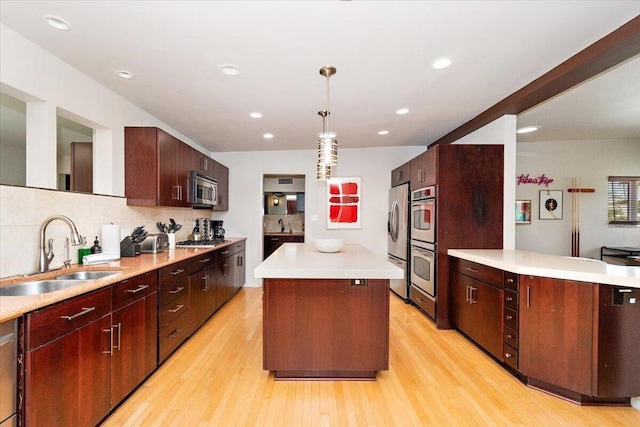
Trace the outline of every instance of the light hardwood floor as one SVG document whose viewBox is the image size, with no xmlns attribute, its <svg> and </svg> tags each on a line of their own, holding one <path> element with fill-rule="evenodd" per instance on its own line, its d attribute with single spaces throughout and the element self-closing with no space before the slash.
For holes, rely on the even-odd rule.
<svg viewBox="0 0 640 427">
<path fill-rule="evenodd" d="M 377 381 L 274 381 L 273 374 L 262 370 L 262 288 L 243 288 L 106 420 L 103 426 L 454 426 L 640 426 L 640 412 L 630 407 L 583 407 L 526 387 L 456 331 L 438 331 L 430 320 L 392 294 L 390 324 L 390 370 L 378 373 Z"/>
</svg>

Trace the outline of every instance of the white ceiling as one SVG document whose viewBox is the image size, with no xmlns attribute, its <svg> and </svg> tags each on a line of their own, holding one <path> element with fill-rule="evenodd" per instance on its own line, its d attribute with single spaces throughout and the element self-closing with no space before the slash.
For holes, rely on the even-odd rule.
<svg viewBox="0 0 640 427">
<path fill-rule="evenodd" d="M 325 106 L 326 81 L 317 71 L 324 65 L 337 66 L 337 74 L 331 78 L 331 130 L 337 131 L 340 147 L 359 147 L 428 145 L 612 31 L 640 13 L 639 1 L 253 1 L 0 1 L 0 21 L 213 152 L 224 151 L 314 149 L 322 123 L 316 113 Z M 73 30 L 63 33 L 46 25 L 42 16 L 50 13 L 70 21 Z M 532 111 L 522 114 L 549 132 L 553 126 L 540 123 L 551 115 Z M 220 74 L 218 66 L 231 63 L 240 66 L 243 72 L 235 78 Z M 443 56 L 453 59 L 452 67 L 435 71 L 430 63 Z M 136 77 L 128 82 L 114 75 L 121 68 L 133 72 Z M 411 113 L 401 116 L 394 114 L 397 108 L 408 107 Z M 252 120 L 247 114 L 260 110 L 265 117 Z M 276 135 L 271 141 L 261 138 L 266 131 Z M 638 121 L 628 135 L 639 136 Z M 626 103 L 638 108 L 637 97 Z M 389 130 L 386 136 L 377 135 L 378 130 Z M 566 129 L 570 122 L 566 120 L 560 127 Z"/>
</svg>

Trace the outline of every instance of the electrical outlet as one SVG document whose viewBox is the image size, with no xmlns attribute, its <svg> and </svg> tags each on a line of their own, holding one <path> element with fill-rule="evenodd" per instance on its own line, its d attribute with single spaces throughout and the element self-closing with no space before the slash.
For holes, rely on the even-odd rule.
<svg viewBox="0 0 640 427">
<path fill-rule="evenodd" d="M 351 284 L 353 286 L 366 286 L 367 282 L 366 279 L 352 279 Z"/>
</svg>

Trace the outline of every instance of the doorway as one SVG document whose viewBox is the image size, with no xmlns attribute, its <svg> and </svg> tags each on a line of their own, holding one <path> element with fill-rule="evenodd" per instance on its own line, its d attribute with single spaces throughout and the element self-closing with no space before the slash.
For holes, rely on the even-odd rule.
<svg viewBox="0 0 640 427">
<path fill-rule="evenodd" d="M 303 243 L 305 231 L 305 175 L 297 175 L 264 174 L 263 179 L 263 215 L 262 219 L 263 229 L 263 261 L 284 243 Z"/>
</svg>

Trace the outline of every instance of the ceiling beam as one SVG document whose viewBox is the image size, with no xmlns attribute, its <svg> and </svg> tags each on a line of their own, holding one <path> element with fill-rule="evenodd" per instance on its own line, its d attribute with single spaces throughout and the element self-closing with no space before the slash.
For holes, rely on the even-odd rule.
<svg viewBox="0 0 640 427">
<path fill-rule="evenodd" d="M 517 115 L 627 60 L 640 54 L 640 15 L 636 17 L 606 36 L 594 43 L 527 85 L 429 145 L 450 144 L 492 122 L 505 115 Z"/>
</svg>

